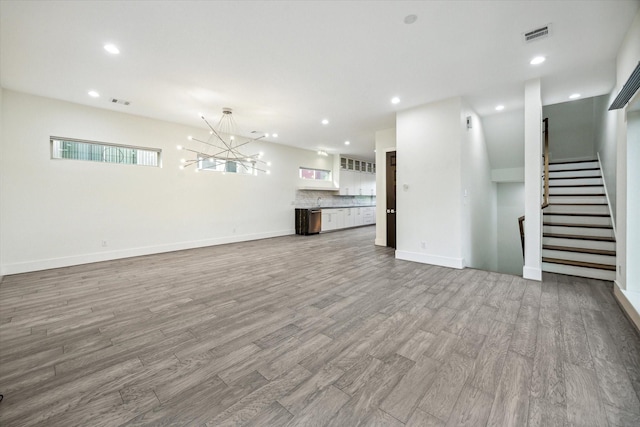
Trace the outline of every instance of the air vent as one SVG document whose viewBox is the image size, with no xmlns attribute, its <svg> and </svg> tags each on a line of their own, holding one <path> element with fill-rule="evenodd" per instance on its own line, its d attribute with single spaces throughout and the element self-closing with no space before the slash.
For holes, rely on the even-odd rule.
<svg viewBox="0 0 640 427">
<path fill-rule="evenodd" d="M 130 105 L 130 101 L 128 101 L 121 99 L 111 98 L 111 102 L 114 103 L 125 105 L 127 106 Z"/>
<path fill-rule="evenodd" d="M 639 62 L 627 81 L 624 85 L 615 99 L 611 105 L 608 110 L 614 110 L 623 108 L 634 96 L 636 92 L 640 89 L 640 62 Z"/>
<path fill-rule="evenodd" d="M 523 33 L 524 41 L 525 43 L 529 43 L 549 37 L 550 33 L 550 24 L 545 26 Z"/>
</svg>

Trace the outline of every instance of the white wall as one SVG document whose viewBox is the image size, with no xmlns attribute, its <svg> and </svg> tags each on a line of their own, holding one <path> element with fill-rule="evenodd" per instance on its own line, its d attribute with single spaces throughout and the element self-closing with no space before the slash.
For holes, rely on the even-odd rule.
<svg viewBox="0 0 640 427">
<path fill-rule="evenodd" d="M 478 116 L 465 105 L 459 97 L 441 101 L 402 111 L 397 116 L 397 258 L 457 268 L 470 267 L 492 270 L 497 268 L 496 201 L 496 186 L 491 180 L 491 169 L 482 124 Z M 466 116 L 471 116 L 472 130 L 466 127 Z"/>
<path fill-rule="evenodd" d="M 524 183 L 497 183 L 497 272 L 511 274 L 521 276 L 523 269 L 524 258 L 523 258 L 520 234 L 518 223 L 518 218 L 524 214 Z"/>
<path fill-rule="evenodd" d="M 599 123 L 598 117 L 601 117 L 599 96 L 545 106 L 543 108 L 543 117 L 549 118 L 549 135 L 550 157 L 551 161 L 563 161 L 593 159 L 596 155 L 596 145 Z"/>
<path fill-rule="evenodd" d="M 541 212 L 541 180 L 542 170 L 541 166 L 542 144 L 541 138 L 542 126 L 542 112 L 540 79 L 533 79 L 525 82 L 525 210 L 525 261 L 523 269 L 523 277 L 527 279 L 538 280 L 542 279 L 541 250 L 541 231 L 542 227 Z"/>
<path fill-rule="evenodd" d="M 405 110 L 397 113 L 397 243 L 396 258 L 458 268 L 464 268 L 464 257 L 462 245 L 462 192 L 460 115 L 462 106 L 460 98 L 453 98 Z"/>
<path fill-rule="evenodd" d="M 463 105 L 460 123 L 462 139 L 461 151 L 462 159 L 462 198 L 463 220 L 463 242 L 465 265 L 469 267 L 493 271 L 497 270 L 496 189 L 496 184 L 492 182 L 491 173 L 491 168 L 483 127 L 483 123 L 480 119 L 471 109 Z M 467 130 L 466 123 L 466 117 L 471 117 L 472 128 Z"/>
<path fill-rule="evenodd" d="M 628 212 L 627 207 L 627 134 L 626 109 L 617 110 L 616 143 L 616 231 L 617 235 L 616 250 L 618 269 L 616 276 L 616 285 L 623 290 L 627 290 L 627 221 Z M 618 93 L 629 77 L 640 59 L 640 13 L 638 11 L 617 55 L 616 82 L 614 93 Z M 640 291 L 639 285 L 634 291 Z M 640 212 L 635 212 L 635 215 L 640 215 Z"/>
<path fill-rule="evenodd" d="M 640 254 L 640 192 L 636 187 L 640 181 L 640 111 L 628 112 L 627 119 L 627 182 L 632 183 L 634 190 L 627 192 L 627 248 L 626 259 L 627 275 L 626 280 L 627 286 L 627 290 L 631 291 L 640 292 Z"/>
<path fill-rule="evenodd" d="M 596 122 L 596 133 L 595 150 L 601 162 L 602 173 L 613 217 L 615 224 L 616 208 L 616 143 L 617 121 L 617 112 L 608 110 L 609 104 L 610 106 L 618 92 L 613 92 L 608 96 L 603 96 L 595 98 L 595 108 L 599 116 Z"/>
<path fill-rule="evenodd" d="M 375 136 L 376 162 L 376 190 L 377 198 L 376 215 L 376 232 L 375 245 L 386 246 L 387 242 L 386 235 L 386 153 L 396 149 L 396 127 L 388 129 L 377 131 Z"/>
<path fill-rule="evenodd" d="M 519 169 L 523 171 L 524 165 L 524 109 L 517 109 L 517 110 L 501 112 L 486 116 L 482 119 L 491 168 L 495 170 L 510 170 Z M 524 178 L 520 176 L 520 182 Z"/>
<path fill-rule="evenodd" d="M 3 271 L 2 267 L 3 263 L 3 247 L 2 243 L 3 237 L 2 233 L 3 215 L 3 207 L 4 203 L 2 195 L 3 181 L 3 174 L 1 166 L 0 168 L 0 282 L 2 282 L 3 275 Z M 4 143 L 4 125 L 3 127 L 4 120 L 2 112 L 3 112 L 3 91 L 0 86 L 0 165 L 2 165 L 3 151 L 1 148 Z"/>
<path fill-rule="evenodd" d="M 264 151 L 266 159 L 272 161 L 271 175 L 252 176 L 178 170 L 181 153 L 175 149 L 177 144 L 188 145 L 187 135 L 207 134 L 206 128 L 194 128 L 5 90 L 3 94 L 3 137 L 1 149 L 1 231 L 2 273 L 7 274 L 116 258 L 289 234 L 294 232 L 294 202 L 300 165 L 332 169 L 332 158 L 318 157 L 315 152 L 264 142 L 252 144 L 251 151 Z M 158 148 L 162 148 L 162 168 L 50 159 L 49 138 L 56 136 Z M 107 247 L 100 246 L 103 240 L 107 240 Z"/>
</svg>

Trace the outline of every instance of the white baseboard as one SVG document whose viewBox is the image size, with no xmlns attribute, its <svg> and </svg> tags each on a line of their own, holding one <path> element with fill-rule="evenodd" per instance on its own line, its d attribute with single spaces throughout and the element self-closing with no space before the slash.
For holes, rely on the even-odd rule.
<svg viewBox="0 0 640 427">
<path fill-rule="evenodd" d="M 295 229 L 278 231 L 216 238 L 143 247 L 134 248 L 111 251 L 37 260 L 8 264 L 2 266 L 1 275 L 17 274 L 63 267 L 141 256 L 211 246 L 277 237 L 295 234 Z"/>
<path fill-rule="evenodd" d="M 380 239 L 376 238 L 374 243 L 378 246 L 385 246 L 386 248 L 386 239 Z"/>
<path fill-rule="evenodd" d="M 542 279 L 542 272 L 541 268 L 537 268 L 525 266 L 523 268 L 523 278 L 532 280 L 541 281 Z"/>
<path fill-rule="evenodd" d="M 443 257 L 441 256 L 397 250 L 395 257 L 398 259 L 421 263 L 441 266 L 459 269 L 464 269 L 464 258 Z"/>
<path fill-rule="evenodd" d="M 622 290 L 617 282 L 614 282 L 614 296 L 621 306 L 638 331 L 640 331 L 640 292 L 631 292 Z"/>
</svg>

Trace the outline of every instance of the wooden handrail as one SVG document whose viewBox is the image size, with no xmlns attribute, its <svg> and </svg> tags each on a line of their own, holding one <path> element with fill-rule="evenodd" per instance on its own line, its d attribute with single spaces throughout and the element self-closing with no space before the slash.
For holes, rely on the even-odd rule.
<svg viewBox="0 0 640 427">
<path fill-rule="evenodd" d="M 548 122 L 548 118 L 543 119 L 544 127 L 543 134 L 544 132 L 544 151 L 543 155 L 544 159 L 544 188 L 543 199 L 541 209 L 546 208 L 549 204 L 549 137 Z"/>
<path fill-rule="evenodd" d="M 523 255 L 524 258 L 525 246 L 525 242 L 524 225 L 523 225 L 525 218 L 524 214 L 523 216 L 522 216 L 518 218 L 519 226 L 521 240 Z"/>
</svg>

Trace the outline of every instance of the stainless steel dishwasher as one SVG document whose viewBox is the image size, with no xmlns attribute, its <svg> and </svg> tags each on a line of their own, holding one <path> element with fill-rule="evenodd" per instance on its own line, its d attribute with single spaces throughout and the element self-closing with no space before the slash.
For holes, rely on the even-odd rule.
<svg viewBox="0 0 640 427">
<path fill-rule="evenodd" d="M 303 235 L 318 234 L 321 230 L 322 223 L 321 209 L 307 208 L 296 208 L 295 213 L 295 224 L 296 234 Z"/>
</svg>

